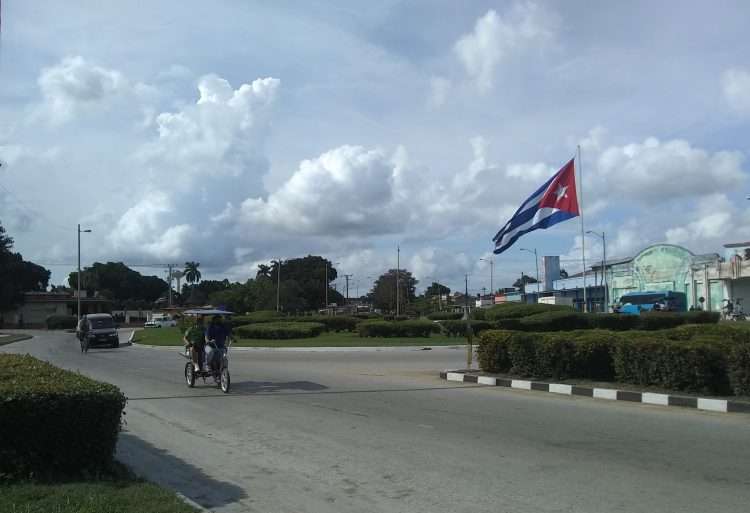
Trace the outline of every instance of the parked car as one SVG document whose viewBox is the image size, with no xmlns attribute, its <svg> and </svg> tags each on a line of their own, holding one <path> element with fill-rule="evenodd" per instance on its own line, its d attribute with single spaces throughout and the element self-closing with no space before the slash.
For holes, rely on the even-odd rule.
<svg viewBox="0 0 750 513">
<path fill-rule="evenodd" d="M 177 326 L 177 321 L 169 316 L 162 314 L 155 314 L 151 319 L 144 324 L 144 328 L 152 328 L 173 327 Z"/>
<path fill-rule="evenodd" d="M 115 348 L 119 346 L 119 337 L 116 324 L 110 314 L 104 313 L 98 314 L 89 314 L 84 316 L 79 323 L 77 331 L 77 335 L 79 339 L 86 348 L 98 345 L 108 345 Z"/>
</svg>

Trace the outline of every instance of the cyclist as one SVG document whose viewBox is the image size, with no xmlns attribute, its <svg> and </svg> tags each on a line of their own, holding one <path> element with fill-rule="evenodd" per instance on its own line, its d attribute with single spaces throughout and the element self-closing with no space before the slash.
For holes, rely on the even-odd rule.
<svg viewBox="0 0 750 513">
<path fill-rule="evenodd" d="M 205 337 L 207 358 L 210 367 L 216 370 L 219 364 L 220 358 L 225 351 L 226 342 L 230 335 L 228 327 L 224 324 L 220 315 L 214 315 L 205 333 Z M 217 349 L 214 349 L 207 344 L 213 341 Z"/>
<path fill-rule="evenodd" d="M 198 316 L 196 319 L 195 324 L 186 330 L 183 339 L 187 350 L 189 348 L 191 353 L 192 359 L 196 372 L 201 371 L 203 364 L 203 356 L 205 348 L 205 334 L 203 316 Z"/>
</svg>

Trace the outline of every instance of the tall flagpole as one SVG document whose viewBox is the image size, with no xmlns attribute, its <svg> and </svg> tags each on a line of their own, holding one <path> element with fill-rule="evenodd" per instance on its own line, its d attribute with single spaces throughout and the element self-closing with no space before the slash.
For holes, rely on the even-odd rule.
<svg viewBox="0 0 750 513">
<path fill-rule="evenodd" d="M 579 172 L 579 208 L 581 232 L 581 244 L 583 272 L 583 311 L 584 313 L 588 311 L 587 302 L 586 267 L 585 254 L 585 234 L 583 208 L 583 184 L 582 175 L 581 152 L 580 144 L 577 147 L 577 161 Z"/>
</svg>

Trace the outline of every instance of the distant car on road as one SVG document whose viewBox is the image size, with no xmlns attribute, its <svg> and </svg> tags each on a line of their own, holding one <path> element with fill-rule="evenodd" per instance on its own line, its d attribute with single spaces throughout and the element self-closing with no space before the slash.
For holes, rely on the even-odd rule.
<svg viewBox="0 0 750 513">
<path fill-rule="evenodd" d="M 177 326 L 177 321 L 165 314 L 154 314 L 151 319 L 144 324 L 144 328 L 152 328 L 173 327 Z"/>
<path fill-rule="evenodd" d="M 90 347 L 98 345 L 108 345 L 115 348 L 119 347 L 119 336 L 117 331 L 117 327 L 111 315 L 106 313 L 90 314 L 84 316 L 79 323 L 77 331 L 77 335 L 82 345 L 82 349 L 86 350 Z"/>
</svg>

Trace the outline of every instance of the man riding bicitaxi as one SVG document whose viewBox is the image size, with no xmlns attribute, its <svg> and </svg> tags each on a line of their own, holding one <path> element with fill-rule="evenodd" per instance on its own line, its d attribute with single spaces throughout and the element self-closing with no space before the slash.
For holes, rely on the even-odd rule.
<svg viewBox="0 0 750 513">
<path fill-rule="evenodd" d="M 205 332 L 206 353 L 208 365 L 214 370 L 218 370 L 217 366 L 220 365 L 220 359 L 226 351 L 226 343 L 230 336 L 230 331 L 227 325 L 223 323 L 221 315 L 214 315 L 208 327 Z M 217 349 L 214 349 L 207 344 L 213 341 Z"/>
<path fill-rule="evenodd" d="M 205 352 L 205 334 L 203 316 L 198 316 L 196 319 L 195 324 L 186 330 L 183 339 L 187 350 L 189 348 L 196 373 L 202 369 L 204 350 Z"/>
</svg>

